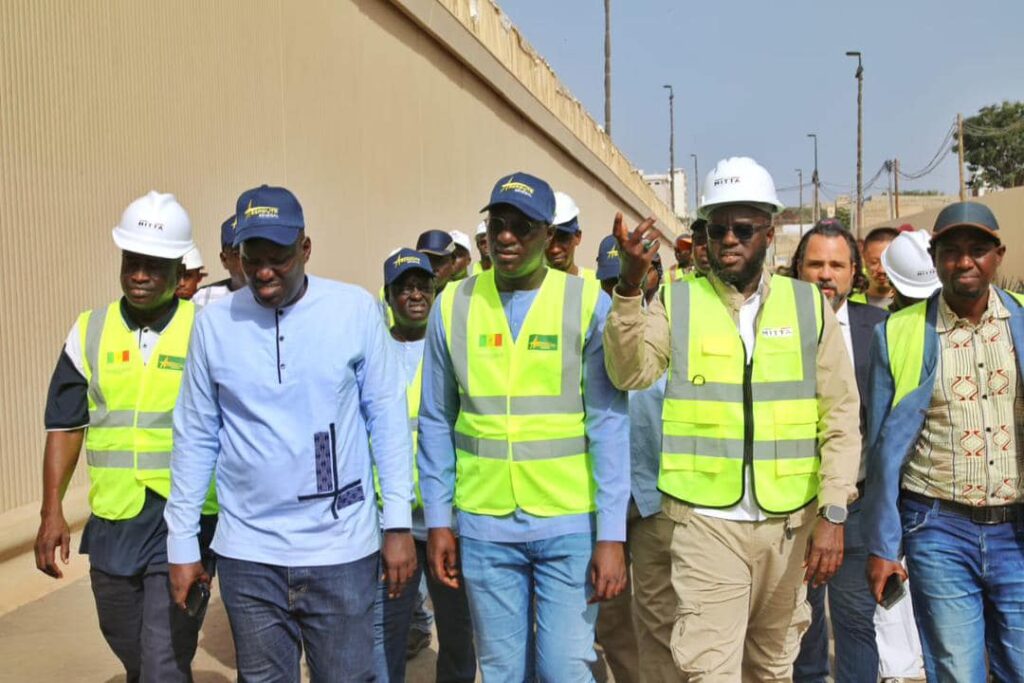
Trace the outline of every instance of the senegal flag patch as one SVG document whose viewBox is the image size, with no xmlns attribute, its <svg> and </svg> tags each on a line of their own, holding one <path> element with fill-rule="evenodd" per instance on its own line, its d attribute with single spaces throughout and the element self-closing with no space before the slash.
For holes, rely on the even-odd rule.
<svg viewBox="0 0 1024 683">
<path fill-rule="evenodd" d="M 559 350 L 559 340 L 558 335 L 549 335 L 531 334 L 528 339 L 528 350 L 553 351 Z"/>
<path fill-rule="evenodd" d="M 130 363 L 130 350 L 123 350 L 121 351 L 108 351 L 106 354 L 106 364 L 113 364 Z"/>
<path fill-rule="evenodd" d="M 160 354 L 158 358 L 157 363 L 158 370 L 159 369 L 179 371 L 183 371 L 186 358 L 182 357 Z"/>
<path fill-rule="evenodd" d="M 498 333 L 494 334 L 485 334 L 479 335 L 479 347 L 492 348 L 502 347 L 503 343 L 502 334 Z"/>
</svg>

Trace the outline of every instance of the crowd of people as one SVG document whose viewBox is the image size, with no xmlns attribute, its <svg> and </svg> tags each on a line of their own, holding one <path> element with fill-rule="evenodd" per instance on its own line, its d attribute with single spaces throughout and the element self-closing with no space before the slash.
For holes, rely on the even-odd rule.
<svg viewBox="0 0 1024 683">
<path fill-rule="evenodd" d="M 286 188 L 263 185 L 243 192 L 221 227 L 221 262 L 229 277 L 208 286 L 188 214 L 172 195 L 152 192 L 128 205 L 112 236 L 121 253 L 121 298 L 77 317 L 63 345 L 47 394 L 42 514 L 35 550 L 38 569 L 59 579 L 71 555 L 70 532 L 60 503 L 85 446 L 91 513 L 82 535 L 101 632 L 131 681 L 188 681 L 211 582 L 216 576 L 231 627 L 239 681 L 298 681 L 303 654 L 313 681 L 403 681 L 407 658 L 438 633 L 437 681 L 589 681 L 601 650 L 618 683 L 686 681 L 873 681 L 923 677 L 933 681 L 1024 680 L 1024 527 L 1020 488 L 1024 390 L 1016 348 L 1024 339 L 1022 297 L 995 285 L 1005 248 L 994 214 L 979 202 L 957 202 L 941 211 L 931 232 L 879 227 L 859 242 L 838 219 L 823 219 L 801 237 L 787 274 L 774 274 L 766 262 L 781 205 L 771 175 L 751 158 L 720 160 L 707 177 L 697 220 L 674 244 L 674 263 L 665 269 L 658 251 L 664 236 L 650 217 L 631 228 L 618 213 L 591 269 L 580 264 L 581 211 L 571 197 L 527 172 L 504 175 L 494 186 L 475 234 L 431 229 L 385 256 L 379 293 L 305 272 L 313 242 L 298 198 Z"/>
</svg>

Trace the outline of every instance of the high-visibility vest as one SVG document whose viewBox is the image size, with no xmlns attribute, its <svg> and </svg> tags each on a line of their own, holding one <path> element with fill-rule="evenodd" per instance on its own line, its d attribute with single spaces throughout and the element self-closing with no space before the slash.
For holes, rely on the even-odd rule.
<svg viewBox="0 0 1024 683">
<path fill-rule="evenodd" d="M 381 304 L 386 324 L 389 329 L 394 325 L 394 315 L 387 298 L 386 286 L 382 286 L 379 291 L 378 297 Z"/>
<path fill-rule="evenodd" d="M 422 382 L 422 373 L 423 361 L 421 357 L 411 382 L 406 386 L 406 392 L 409 420 L 409 426 L 412 437 L 412 466 L 415 496 L 414 509 L 422 507 L 422 497 L 420 488 L 417 462 L 418 446 L 418 419 Z M 373 466 L 374 485 L 379 506 L 383 507 L 383 496 L 377 466 Z"/>
<path fill-rule="evenodd" d="M 577 266 L 578 270 L 577 276 L 583 278 L 588 279 L 592 279 L 596 280 L 596 270 L 589 268 L 581 266 Z"/>
<path fill-rule="evenodd" d="M 103 519 L 120 520 L 135 518 L 144 505 L 147 487 L 166 499 L 170 492 L 170 461 L 172 449 L 173 411 L 178 395 L 195 314 L 195 305 L 183 300 L 178 302 L 173 318 L 160 335 L 147 364 L 143 364 L 136 332 L 129 330 L 122 317 L 118 300 L 101 310 L 82 312 L 78 321 L 84 355 L 83 362 L 88 388 L 89 425 L 85 441 L 86 454 L 90 479 L 89 501 L 93 514 Z M 203 514 L 215 514 L 218 510 L 213 484 L 203 507 Z"/>
<path fill-rule="evenodd" d="M 592 319 L 600 291 L 597 279 L 574 277 L 550 267 L 514 342 L 495 282 L 494 270 L 486 271 L 443 293 L 440 303 L 449 353 L 459 387 L 460 411 L 455 425 L 456 469 L 455 506 L 474 514 L 505 515 L 519 509 L 541 517 L 583 513 L 595 510 L 596 485 L 585 432 L 585 414 L 582 393 L 583 344 Z"/>
<path fill-rule="evenodd" d="M 848 301 L 856 303 L 864 304 L 868 304 L 867 294 L 863 292 L 857 292 L 852 294 L 848 297 Z"/>
<path fill-rule="evenodd" d="M 780 276 L 772 276 L 769 294 L 762 306 L 751 363 L 747 365 L 744 346 L 736 325 L 709 280 L 702 278 L 672 284 L 666 291 L 666 307 L 671 327 L 671 352 L 663 414 L 663 442 L 658 487 L 668 495 L 697 506 L 723 508 L 735 505 L 744 497 L 744 467 L 751 465 L 755 501 L 765 512 L 782 514 L 800 509 L 816 496 L 818 489 L 816 359 L 823 318 L 823 297 L 813 285 Z"/>
</svg>

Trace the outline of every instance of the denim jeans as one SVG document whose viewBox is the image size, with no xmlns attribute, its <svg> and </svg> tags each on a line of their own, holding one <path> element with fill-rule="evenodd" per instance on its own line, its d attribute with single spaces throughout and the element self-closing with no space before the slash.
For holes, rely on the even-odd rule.
<svg viewBox="0 0 1024 683">
<path fill-rule="evenodd" d="M 929 681 L 986 681 L 987 668 L 995 681 L 1024 681 L 1024 525 L 1019 521 L 988 525 L 975 523 L 963 517 L 940 511 L 937 501 L 931 505 L 905 499 L 900 502 L 901 523 L 912 596 L 924 655 L 926 673 Z"/>
<path fill-rule="evenodd" d="M 304 647 L 313 683 L 373 681 L 373 607 L 379 561 L 377 552 L 364 558 L 345 564 L 307 567 L 286 567 L 218 557 L 220 589 L 231 626 L 236 651 L 238 680 L 247 683 L 264 683 L 300 680 L 300 658 Z"/>
<path fill-rule="evenodd" d="M 427 569 L 426 542 L 416 541 L 418 564 L 416 574 L 399 597 L 388 599 L 385 581 L 378 582 L 377 594 L 374 607 L 374 651 L 375 667 L 378 683 L 400 683 L 405 680 L 407 643 L 414 609 L 418 599 L 420 575 L 426 577 L 428 590 L 434 606 L 434 618 L 438 634 L 438 652 L 435 675 L 436 683 L 473 683 L 476 675 L 476 664 L 471 620 L 464 586 L 454 590 L 435 581 Z"/>
<path fill-rule="evenodd" d="M 866 573 L 867 552 L 863 543 L 861 510 L 859 501 L 851 505 L 844 531 L 844 562 L 826 586 L 808 587 L 808 600 L 812 609 L 812 624 L 801 642 L 801 650 L 794 666 L 794 682 L 799 683 L 823 683 L 829 673 L 828 632 L 825 616 L 825 601 L 827 593 L 835 642 L 836 683 L 875 683 L 879 674 L 879 659 L 874 622 L 876 603 L 867 584 Z"/>
<path fill-rule="evenodd" d="M 464 537 L 460 539 L 462 565 L 483 679 L 489 683 L 519 683 L 535 679 L 545 683 L 571 683 L 594 680 L 589 666 L 597 660 L 594 648 L 594 629 L 598 607 L 586 603 L 593 590 L 587 576 L 594 543 L 593 534 L 564 535 L 536 541 L 516 543 L 487 542 Z"/>
</svg>

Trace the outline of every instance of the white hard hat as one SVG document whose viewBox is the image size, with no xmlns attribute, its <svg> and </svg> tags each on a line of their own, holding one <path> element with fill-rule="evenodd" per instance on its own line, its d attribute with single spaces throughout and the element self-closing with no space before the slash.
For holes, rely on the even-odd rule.
<svg viewBox="0 0 1024 683">
<path fill-rule="evenodd" d="M 486 234 L 487 230 L 487 225 L 486 221 L 481 221 L 478 225 L 476 229 L 475 235 L 478 236 Z"/>
<path fill-rule="evenodd" d="M 785 207 L 777 197 L 773 180 L 769 172 L 750 157 L 729 157 L 718 162 L 712 170 L 707 174 L 700 203 L 699 216 L 706 219 L 712 210 L 720 205 L 735 204 L 755 205 L 772 214 L 780 213 Z"/>
<path fill-rule="evenodd" d="M 925 299 L 941 286 L 932 259 L 928 252 L 930 238 L 926 231 L 916 230 L 901 233 L 886 247 L 881 256 L 881 261 L 890 281 L 899 292 L 908 298 Z"/>
<path fill-rule="evenodd" d="M 150 190 L 148 194 L 135 200 L 125 209 L 119 225 L 112 230 L 113 240 L 120 249 L 159 258 L 172 259 L 180 258 L 195 247 L 192 237 L 191 222 L 188 215 L 172 194 L 165 194 Z"/>
<path fill-rule="evenodd" d="M 203 267 L 204 263 L 198 247 L 194 247 L 184 255 L 183 262 L 185 270 L 195 270 Z"/>
<path fill-rule="evenodd" d="M 563 192 L 555 191 L 555 211 L 552 225 L 556 226 L 568 223 L 574 219 L 577 219 L 580 213 L 579 209 L 572 197 Z"/>
<path fill-rule="evenodd" d="M 449 232 L 449 234 L 456 245 L 461 246 L 468 251 L 472 252 L 472 244 L 468 236 L 464 233 L 458 230 L 453 230 Z"/>
</svg>

